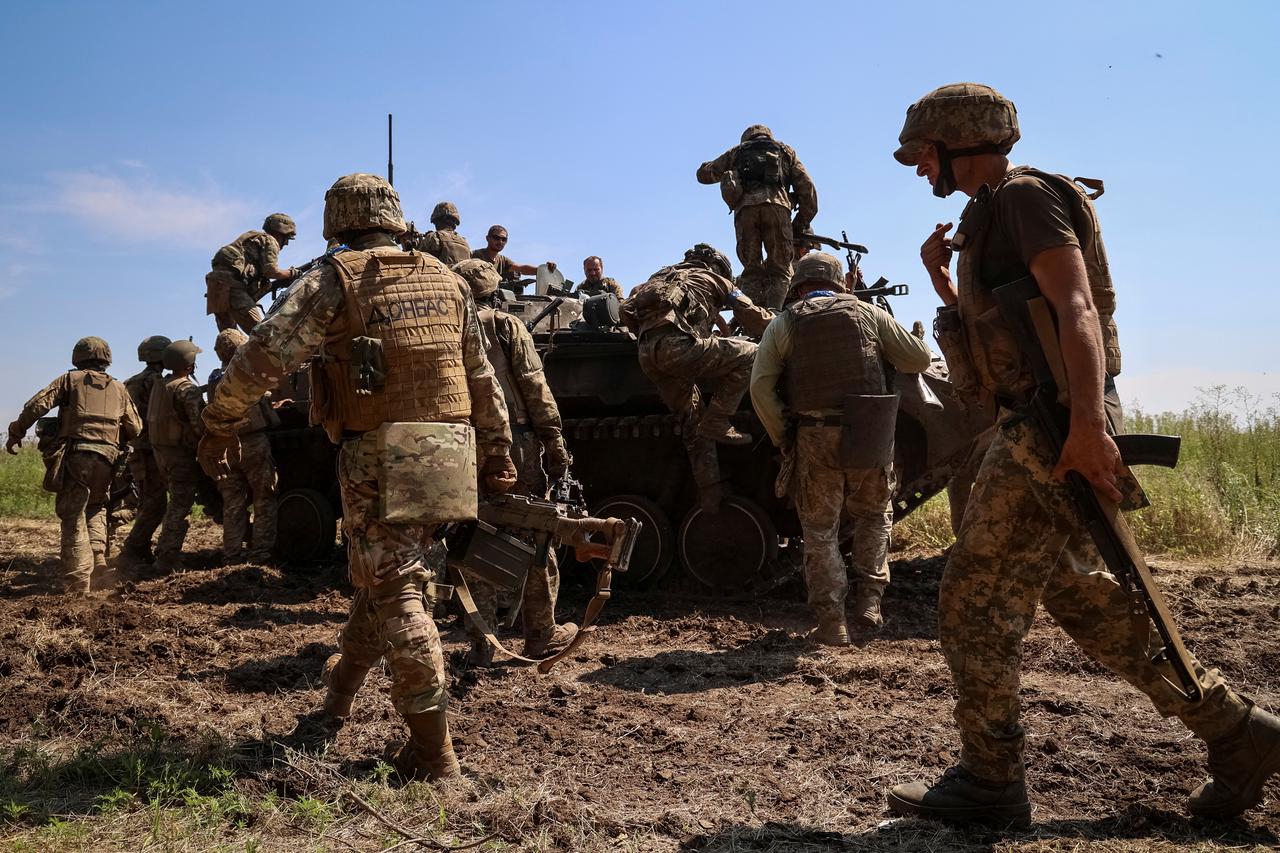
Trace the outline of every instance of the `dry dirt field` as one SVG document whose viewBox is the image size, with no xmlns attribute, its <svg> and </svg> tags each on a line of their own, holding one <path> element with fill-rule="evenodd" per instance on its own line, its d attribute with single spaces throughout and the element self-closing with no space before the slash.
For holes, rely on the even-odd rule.
<svg viewBox="0 0 1280 853">
<path fill-rule="evenodd" d="M 467 780 L 441 787 L 397 784 L 379 758 L 402 731 L 388 701 L 386 677 L 375 671 L 354 716 L 330 742 L 294 732 L 299 716 L 318 704 L 320 664 L 332 650 L 350 598 L 338 566 L 288 572 L 251 566 L 214 567 L 216 528 L 199 521 L 189 542 L 192 569 L 170 577 L 139 577 L 110 599 L 74 605 L 39 592 L 40 578 L 53 567 L 55 524 L 7 520 L 0 531 L 0 841 L 10 850 L 422 850 L 485 841 L 473 849 L 602 851 L 1067 850 L 1275 849 L 1280 843 L 1280 809 L 1273 799 L 1238 822 L 1193 822 L 1184 817 L 1182 799 L 1203 775 L 1204 749 L 1175 722 L 1160 719 L 1141 696 L 1083 657 L 1047 618 L 1041 617 L 1026 644 L 1023 691 L 1035 825 L 1026 832 L 958 830 L 918 821 L 889 821 L 883 805 L 886 786 L 946 768 L 953 760 L 950 680 L 937 646 L 934 607 L 942 559 L 936 552 L 896 560 L 885 629 L 837 652 L 806 643 L 806 613 L 794 585 L 757 600 L 724 600 L 691 591 L 616 595 L 596 636 L 550 677 L 516 667 L 458 674 L 463 631 L 451 618 L 441 623 L 452 668 L 452 719 Z M 1208 566 L 1154 560 L 1191 647 L 1262 704 L 1280 708 L 1280 564 Z M 569 577 L 562 599 L 565 619 L 586 600 L 585 582 Z"/>
</svg>

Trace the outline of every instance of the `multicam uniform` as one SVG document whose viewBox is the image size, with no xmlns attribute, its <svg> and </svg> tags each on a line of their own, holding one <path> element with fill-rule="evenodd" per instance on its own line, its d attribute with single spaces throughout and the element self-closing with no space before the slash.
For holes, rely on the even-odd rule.
<svg viewBox="0 0 1280 853">
<path fill-rule="evenodd" d="M 270 290 L 271 282 L 266 273 L 278 268 L 280 245 L 274 236 L 266 231 L 253 230 L 244 233 L 218 251 L 211 262 L 212 269 L 206 276 L 206 313 L 214 316 L 219 331 L 237 326 L 247 333 L 264 317 L 257 301 Z"/>
<path fill-rule="evenodd" d="M 163 368 L 157 363 L 148 363 L 144 370 L 127 379 L 124 384 L 143 424 L 142 432 L 132 443 L 133 450 L 128 463 L 138 498 L 138 504 L 133 526 L 125 540 L 123 548 L 125 555 L 143 560 L 150 559 L 152 538 L 163 519 L 167 504 L 167 495 L 164 480 L 160 473 L 146 427 L 149 403 L 154 385 L 163 380 Z"/>
<path fill-rule="evenodd" d="M 147 428 L 158 470 L 168 491 L 168 500 L 155 550 L 157 563 L 171 569 L 178 563 L 189 526 L 189 515 L 195 502 L 200 473 L 196 458 L 196 450 L 203 427 L 201 420 L 203 397 L 199 386 L 187 373 L 171 373 L 154 383 L 148 406 Z"/>
<path fill-rule="evenodd" d="M 252 541 L 246 558 L 253 562 L 268 562 L 271 558 L 277 531 L 277 476 L 269 438 L 264 431 L 276 420 L 265 398 L 247 412 L 245 424 L 239 428 L 240 450 L 238 459 L 231 467 L 231 474 L 217 483 L 222 498 L 223 562 L 232 563 L 241 559 L 243 548 L 249 537 L 249 506 L 253 506 Z M 211 374 L 207 387 L 208 399 L 212 400 L 223 374 L 221 369 Z"/>
<path fill-rule="evenodd" d="M 87 593 L 94 570 L 106 567 L 107 529 L 106 509 L 113 467 L 124 443 L 137 437 L 143 426 L 124 386 L 101 369 L 75 369 L 61 375 L 26 403 L 20 415 L 8 428 L 10 442 L 21 439 L 30 427 L 55 406 L 59 408 L 58 440 L 64 445 L 62 480 L 58 487 L 55 508 L 61 523 L 61 584 L 64 591 Z"/>
</svg>

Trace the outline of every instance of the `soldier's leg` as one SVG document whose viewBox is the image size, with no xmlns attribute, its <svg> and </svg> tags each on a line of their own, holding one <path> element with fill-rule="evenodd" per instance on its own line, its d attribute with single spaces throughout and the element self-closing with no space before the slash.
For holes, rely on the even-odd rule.
<svg viewBox="0 0 1280 853">
<path fill-rule="evenodd" d="M 230 292 L 230 315 L 235 325 L 247 334 L 251 333 L 253 328 L 264 318 L 264 313 L 250 293 L 241 287 L 233 287 Z"/>
<path fill-rule="evenodd" d="M 124 549 L 125 556 L 135 559 L 148 559 L 151 555 L 151 540 L 162 521 L 167 503 L 167 494 L 164 482 L 156 463 L 154 452 L 150 450 L 139 450 L 130 458 L 130 465 L 138 495 L 138 505 L 133 526 L 125 540 Z"/>
<path fill-rule="evenodd" d="M 526 578 L 521 601 L 521 617 L 524 640 L 550 638 L 555 630 L 554 611 L 559 582 L 554 546 L 549 550 L 546 565 L 534 565 Z M 549 486 L 542 462 L 542 447 L 539 437 L 530 430 L 513 431 L 512 459 L 517 468 L 517 482 L 512 492 L 545 500 Z"/>
<path fill-rule="evenodd" d="M 348 619 L 340 635 L 338 652 L 328 658 L 322 672 L 322 681 L 327 687 L 323 708 L 331 717 L 344 718 L 350 715 L 356 694 L 364 682 L 368 673 L 382 658 L 383 645 L 380 635 L 378 621 L 370 604 L 369 589 L 357 589 L 354 597 Z"/>
<path fill-rule="evenodd" d="M 231 564 L 242 560 L 244 543 L 248 532 L 249 517 L 248 513 L 249 495 L 249 486 L 242 464 L 234 467 L 228 476 L 216 483 L 222 499 L 222 554 L 224 563 Z"/>
<path fill-rule="evenodd" d="M 96 454 L 87 454 L 88 458 L 85 462 L 85 473 L 89 488 L 89 493 L 85 509 L 85 521 L 94 570 L 102 573 L 107 569 L 108 527 L 108 512 L 107 508 L 112 479 L 112 466 L 105 458 Z"/>
<path fill-rule="evenodd" d="M 892 469 L 850 471 L 846 473 L 846 495 L 845 512 L 853 521 L 853 532 L 851 566 L 857 582 L 857 597 L 853 608 L 857 621 L 868 627 L 879 627 L 882 623 L 880 603 L 884 590 L 890 582 L 888 555 L 893 519 L 890 501 L 893 487 Z"/>
<path fill-rule="evenodd" d="M 772 205 L 750 205 L 739 208 L 735 213 L 736 252 L 743 269 L 736 282 L 739 288 L 757 304 L 764 304 L 765 300 L 764 291 L 766 280 L 762 249 L 763 237 L 760 227 L 761 209 Z"/>
<path fill-rule="evenodd" d="M 468 574 L 466 579 L 478 614 L 490 631 L 496 633 L 498 629 L 497 619 L 498 591 L 494 585 L 484 579 Z M 466 664 L 471 667 L 486 667 L 492 664 L 494 650 L 480 629 L 471 619 L 467 618 L 465 622 L 465 629 L 471 644 L 466 656 Z"/>
<path fill-rule="evenodd" d="M 88 591 L 93 568 L 93 560 L 85 514 L 90 497 L 89 464 L 83 457 L 94 455 L 86 452 L 67 451 L 64 461 L 63 483 L 56 496 L 55 510 L 60 522 L 61 532 L 59 576 L 52 585 L 66 592 L 84 593 Z"/>
<path fill-rule="evenodd" d="M 767 256 L 764 266 L 764 284 L 763 293 L 765 306 L 776 310 L 781 308 L 790 284 L 794 246 L 789 210 L 779 204 L 762 205 L 760 229 L 760 234 Z"/>
<path fill-rule="evenodd" d="M 263 433 L 256 433 L 244 438 L 241 449 L 241 466 L 253 497 L 253 516 L 252 547 L 248 555 L 254 562 L 267 562 L 271 559 L 277 532 L 277 477 L 269 438 Z"/>
<path fill-rule="evenodd" d="M 189 451 L 179 448 L 163 448 L 156 451 L 157 461 L 165 478 L 169 494 L 167 507 L 156 546 L 157 566 L 171 570 L 177 566 L 189 526 L 189 514 L 195 501 L 198 475 L 194 458 Z"/>
<path fill-rule="evenodd" d="M 828 644 L 843 645 L 849 643 L 845 617 L 845 604 L 848 588 L 847 572 L 838 544 L 841 511 L 844 503 L 844 472 L 836 466 L 835 450 L 839 440 L 839 429 L 824 427 L 802 427 L 798 430 L 796 449 L 796 503 L 804 539 L 804 572 L 809 604 L 818 620 L 817 640 Z"/>
</svg>

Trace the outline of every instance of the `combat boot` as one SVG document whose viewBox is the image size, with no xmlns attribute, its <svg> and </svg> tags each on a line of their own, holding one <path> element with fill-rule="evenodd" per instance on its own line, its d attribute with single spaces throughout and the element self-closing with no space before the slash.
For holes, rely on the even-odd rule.
<svg viewBox="0 0 1280 853">
<path fill-rule="evenodd" d="M 703 416 L 697 428 L 697 434 L 701 437 L 729 445 L 746 445 L 752 442 L 751 435 L 738 431 L 725 416 L 714 416 L 709 414 Z"/>
<path fill-rule="evenodd" d="M 337 719 L 344 719 L 350 716 L 355 696 L 365 680 L 369 670 L 352 664 L 339 652 L 330 656 L 323 665 L 321 681 L 328 687 L 322 706 L 325 714 Z"/>
<path fill-rule="evenodd" d="M 401 749 L 392 763 L 403 778 L 416 780 L 436 781 L 460 776 L 460 765 L 453 749 L 445 710 L 406 715 L 405 720 L 410 732 L 409 740 Z"/>
<path fill-rule="evenodd" d="M 881 589 L 873 587 L 860 587 L 857 596 L 854 606 L 855 619 L 860 626 L 877 629 L 883 625 L 883 618 L 881 612 L 881 601 L 883 593 Z"/>
<path fill-rule="evenodd" d="M 811 638 L 817 642 L 824 645 L 838 647 L 849 646 L 850 640 L 847 625 L 843 615 L 820 615 L 817 628 L 811 633 Z"/>
<path fill-rule="evenodd" d="M 567 648 L 578 634 L 578 627 L 575 623 L 567 622 L 556 626 L 549 632 L 544 635 L 531 635 L 525 638 L 523 653 L 525 657 L 534 658 L 544 658 L 558 654 Z"/>
<path fill-rule="evenodd" d="M 1212 778 L 1196 789 L 1189 797 L 1188 808 L 1191 814 L 1202 817 L 1225 818 L 1236 816 L 1260 802 L 1266 780 L 1280 769 L 1280 718 L 1251 704 L 1245 719 L 1231 733 L 1208 744 L 1208 765 Z"/>
<path fill-rule="evenodd" d="M 494 652 L 493 646 L 486 639 L 472 640 L 464 659 L 465 666 L 469 668 L 488 668 L 493 666 Z"/>
<path fill-rule="evenodd" d="M 1003 783 L 984 781 L 957 765 L 949 769 L 933 783 L 916 782 L 895 786 L 888 794 L 888 807 L 894 813 L 905 816 L 914 816 L 940 821 L 967 823 L 973 822 L 1024 826 L 1030 823 L 1031 809 L 1024 780 Z"/>
</svg>

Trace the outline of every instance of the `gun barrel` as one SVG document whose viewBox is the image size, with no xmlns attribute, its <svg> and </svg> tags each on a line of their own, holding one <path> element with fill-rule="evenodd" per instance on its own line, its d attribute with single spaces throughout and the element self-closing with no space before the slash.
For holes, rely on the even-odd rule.
<svg viewBox="0 0 1280 853">
<path fill-rule="evenodd" d="M 869 249 L 862 245 L 849 242 L 836 240 L 832 238 L 810 233 L 802 235 L 801 240 L 819 243 L 834 248 L 850 250 L 860 254 L 869 254 Z"/>
</svg>

